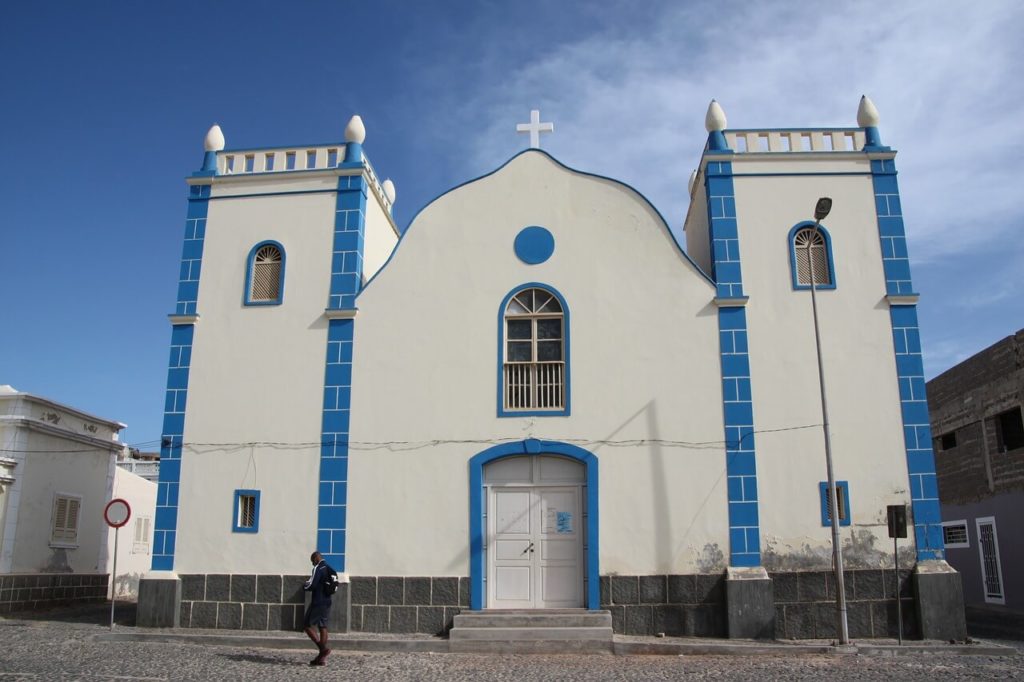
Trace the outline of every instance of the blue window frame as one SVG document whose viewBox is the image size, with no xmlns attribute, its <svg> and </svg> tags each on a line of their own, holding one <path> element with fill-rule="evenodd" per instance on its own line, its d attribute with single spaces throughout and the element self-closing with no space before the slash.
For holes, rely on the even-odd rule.
<svg viewBox="0 0 1024 682">
<path fill-rule="evenodd" d="M 836 481 L 836 485 L 837 499 L 839 507 L 839 516 L 840 526 L 847 526 L 851 525 L 851 516 L 848 481 Z M 821 523 L 825 527 L 831 527 L 831 520 L 828 490 L 828 486 L 827 482 L 819 482 L 819 488 Z"/>
<path fill-rule="evenodd" d="M 260 490 L 244 489 L 234 490 L 233 516 L 232 527 L 233 532 L 244 533 L 257 533 L 259 528 Z"/>
<path fill-rule="evenodd" d="M 280 305 L 283 300 L 285 269 L 285 252 L 283 246 L 275 241 L 264 241 L 254 246 L 249 253 L 247 260 L 244 302 L 245 306 Z"/>
<path fill-rule="evenodd" d="M 529 282 L 514 289 L 502 301 L 498 314 L 497 403 L 497 417 L 534 416 L 568 416 L 570 412 L 569 311 L 564 298 L 551 286 Z"/>
<path fill-rule="evenodd" d="M 836 289 L 836 283 L 831 239 L 827 230 L 821 225 L 815 231 L 815 222 L 807 221 L 797 225 L 790 230 L 788 237 L 788 246 L 791 270 L 792 285 L 795 291 L 810 289 L 811 277 L 811 264 L 813 261 L 815 290 Z"/>
</svg>

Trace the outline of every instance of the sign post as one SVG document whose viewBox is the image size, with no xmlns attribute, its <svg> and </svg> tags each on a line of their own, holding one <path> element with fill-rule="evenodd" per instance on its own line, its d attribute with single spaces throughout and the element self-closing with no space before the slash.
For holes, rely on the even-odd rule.
<svg viewBox="0 0 1024 682">
<path fill-rule="evenodd" d="M 902 613 L 899 578 L 897 538 L 907 538 L 907 513 L 905 505 L 888 505 L 887 510 L 888 533 L 894 542 L 895 593 L 897 605 L 898 631 L 898 642 L 902 646 Z"/>
<path fill-rule="evenodd" d="M 118 543 L 120 528 L 126 525 L 131 516 L 131 509 L 129 503 L 125 500 L 118 497 L 109 501 L 104 510 L 104 518 L 106 523 L 115 530 L 115 540 L 113 562 L 111 577 L 111 606 L 110 627 L 111 631 L 114 626 L 114 613 L 116 601 L 116 586 Z"/>
</svg>

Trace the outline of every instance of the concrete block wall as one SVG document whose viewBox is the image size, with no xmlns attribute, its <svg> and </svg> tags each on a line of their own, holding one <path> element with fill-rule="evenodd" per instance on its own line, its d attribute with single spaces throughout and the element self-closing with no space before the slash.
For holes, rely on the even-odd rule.
<svg viewBox="0 0 1024 682">
<path fill-rule="evenodd" d="M 830 639 L 838 636 L 836 621 L 836 601 L 837 591 L 834 575 L 829 571 L 809 571 L 805 572 L 781 572 L 768 574 L 773 582 L 776 613 L 775 634 L 777 639 Z M 858 569 L 844 571 L 847 606 L 847 620 L 850 638 L 883 638 L 896 637 L 898 633 L 896 594 L 896 576 L 893 570 Z M 903 619 L 903 634 L 905 638 L 919 638 L 910 570 L 900 570 L 899 589 Z"/>
<path fill-rule="evenodd" d="M 408 577 L 362 576 L 351 578 L 351 630 L 367 632 L 443 634 L 450 629 L 455 615 L 469 607 L 469 577 Z"/>
<path fill-rule="evenodd" d="M 180 626 L 184 628 L 202 628 L 260 630 L 301 630 L 305 608 L 303 587 L 308 575 L 189 574 L 180 576 L 181 586 Z"/>
<path fill-rule="evenodd" d="M 37 610 L 68 604 L 106 601 L 110 574 L 0 574 L 0 613 Z"/>
<path fill-rule="evenodd" d="M 670 636 L 725 637 L 727 632 L 725 601 L 725 574 L 693 574 L 695 575 L 605 576 L 600 577 L 600 594 L 601 608 L 611 610 L 614 632 L 629 635 L 656 635 L 660 633 Z"/>
</svg>

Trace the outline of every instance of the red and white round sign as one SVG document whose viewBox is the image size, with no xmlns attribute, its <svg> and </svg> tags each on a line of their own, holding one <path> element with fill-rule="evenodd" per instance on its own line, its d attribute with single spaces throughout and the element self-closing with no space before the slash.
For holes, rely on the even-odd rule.
<svg viewBox="0 0 1024 682">
<path fill-rule="evenodd" d="M 125 500 L 120 498 L 116 498 L 109 501 L 104 510 L 104 518 L 107 524 L 114 528 L 119 528 L 126 525 L 131 515 L 131 509 L 129 503 Z"/>
</svg>

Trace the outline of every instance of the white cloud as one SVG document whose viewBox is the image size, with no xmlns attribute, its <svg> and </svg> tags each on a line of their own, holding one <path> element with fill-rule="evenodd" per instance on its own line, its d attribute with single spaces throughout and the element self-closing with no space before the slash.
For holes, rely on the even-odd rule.
<svg viewBox="0 0 1024 682">
<path fill-rule="evenodd" d="M 1020 216 L 1011 165 L 1024 153 L 1024 94 L 1014 71 L 1022 61 L 1017 37 L 1024 24 L 1024 6 L 1009 2 L 940 5 L 921 1 L 818 5 L 808 12 L 804 3 L 707 3 L 663 6 L 652 31 L 630 32 L 625 21 L 572 43 L 553 47 L 510 73 L 496 73 L 460 106 L 462 126 L 470 136 L 466 175 L 486 172 L 526 144 L 512 132 L 532 108 L 541 108 L 543 119 L 555 121 L 556 134 L 544 137 L 542 145 L 567 164 L 627 181 L 648 196 L 673 227 L 679 227 L 686 210 L 686 182 L 704 144 L 703 117 L 712 96 L 723 104 L 732 127 L 854 126 L 859 95 L 869 93 L 882 112 L 882 141 L 899 149 L 898 167 L 914 258 L 920 261 L 968 251 L 1010 229 L 1012 216 Z M 987 230 L 970 229 L 980 221 L 991 221 Z"/>
</svg>

